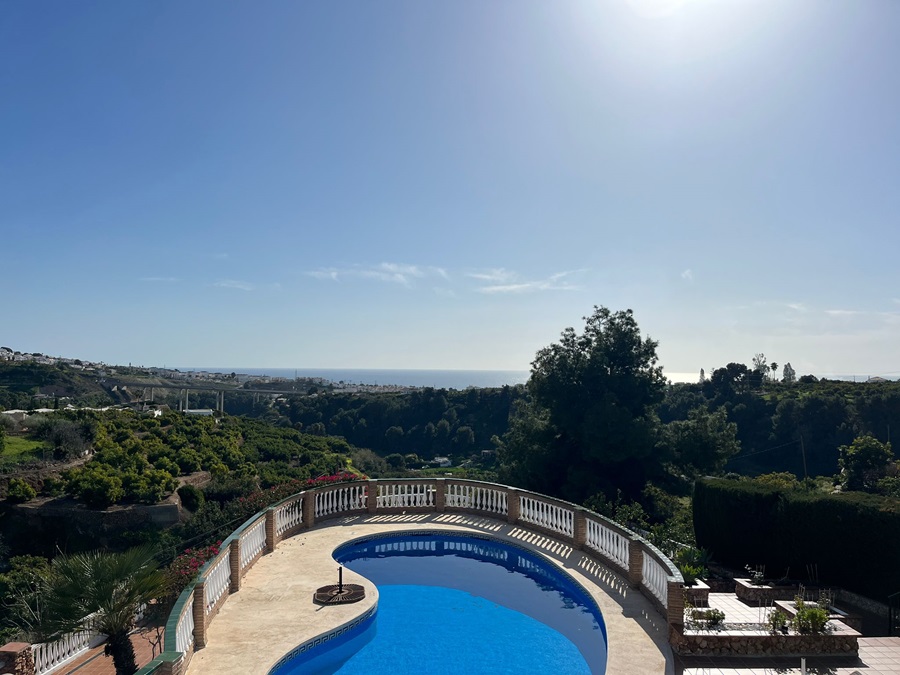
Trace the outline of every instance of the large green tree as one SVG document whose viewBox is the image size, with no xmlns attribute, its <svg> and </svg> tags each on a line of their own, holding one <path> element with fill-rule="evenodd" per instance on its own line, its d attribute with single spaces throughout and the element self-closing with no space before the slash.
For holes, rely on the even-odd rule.
<svg viewBox="0 0 900 675">
<path fill-rule="evenodd" d="M 150 547 L 137 547 L 124 552 L 95 551 L 59 556 L 53 560 L 44 582 L 42 614 L 37 627 L 43 638 L 52 639 L 68 633 L 84 629 L 91 629 L 107 636 L 106 654 L 112 656 L 116 675 L 133 675 L 137 670 L 135 653 L 128 634 L 134 625 L 134 618 L 140 607 L 165 594 L 167 576 L 159 569 Z"/>
<path fill-rule="evenodd" d="M 604 307 L 595 307 L 593 314 L 585 318 L 585 329 L 580 335 L 572 328 L 564 329 L 559 342 L 542 349 L 536 354 L 527 388 L 531 401 L 518 407 L 512 417 L 510 430 L 501 447 L 502 470 L 506 478 L 522 485 L 579 501 L 601 490 L 612 495 L 618 487 L 628 494 L 636 494 L 652 474 L 663 466 L 655 454 L 658 425 L 653 409 L 663 399 L 666 383 L 661 367 L 657 366 L 656 341 L 642 337 L 631 310 L 613 312 Z"/>
</svg>

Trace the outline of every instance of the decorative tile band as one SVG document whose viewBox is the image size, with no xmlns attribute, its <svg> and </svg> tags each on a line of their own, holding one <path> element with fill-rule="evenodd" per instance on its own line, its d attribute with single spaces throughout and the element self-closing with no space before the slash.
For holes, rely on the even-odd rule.
<svg viewBox="0 0 900 675">
<path fill-rule="evenodd" d="M 352 631 L 361 630 L 365 628 L 364 624 L 374 619 L 377 609 L 377 604 L 376 604 L 354 619 L 333 630 L 315 637 L 299 645 L 284 656 L 269 670 L 269 675 L 275 675 L 276 671 L 293 659 L 340 636 Z"/>
</svg>

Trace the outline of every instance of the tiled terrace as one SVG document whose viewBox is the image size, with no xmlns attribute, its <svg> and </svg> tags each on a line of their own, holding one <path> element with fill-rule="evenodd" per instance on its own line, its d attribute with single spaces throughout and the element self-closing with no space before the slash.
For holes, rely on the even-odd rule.
<svg viewBox="0 0 900 675">
<path fill-rule="evenodd" d="M 900 675 L 900 638 L 859 638 L 859 656 L 841 657 L 812 657 L 807 659 L 807 671 L 809 675 Z M 672 672 L 676 675 L 800 675 L 800 660 L 796 658 L 745 658 L 681 657 L 675 656 L 672 660 L 672 670 L 637 669 L 631 672 L 653 675 L 657 673 Z M 115 675 L 111 657 L 103 655 L 103 647 L 99 646 L 56 672 L 60 675 Z M 749 606 L 729 594 L 711 594 L 711 605 L 723 610 L 730 621 L 747 622 L 757 622 L 760 610 Z M 149 662 L 152 654 L 149 641 L 141 633 L 132 636 L 139 666 Z M 239 671 L 222 670 L 222 675 L 238 675 Z M 610 670 L 609 675 L 619 675 Z"/>
</svg>

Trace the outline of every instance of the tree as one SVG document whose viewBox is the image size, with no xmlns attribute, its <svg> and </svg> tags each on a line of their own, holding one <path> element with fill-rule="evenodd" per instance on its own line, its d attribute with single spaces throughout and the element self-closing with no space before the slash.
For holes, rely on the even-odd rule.
<svg viewBox="0 0 900 675">
<path fill-rule="evenodd" d="M 594 313 L 585 319 L 585 331 L 578 335 L 572 327 L 564 330 L 558 343 L 543 348 L 536 354 L 527 388 L 531 396 L 530 404 L 517 407 L 501 453 L 501 460 L 523 479 L 524 487 L 536 487 L 578 502 L 602 489 L 612 494 L 618 485 L 627 493 L 636 494 L 646 482 L 648 474 L 662 467 L 659 458 L 654 456 L 658 423 L 652 409 L 663 399 L 667 381 L 657 363 L 656 342 L 649 338 L 643 339 L 631 310 L 612 312 L 604 307 L 595 307 Z"/>
<path fill-rule="evenodd" d="M 782 381 L 787 384 L 793 384 L 796 380 L 796 372 L 788 361 L 783 368 L 783 374 Z"/>
<path fill-rule="evenodd" d="M 775 378 L 775 373 L 776 373 L 778 369 L 778 365 L 776 362 L 772 362 L 769 367 L 771 371 L 771 378 L 774 382 Z"/>
<path fill-rule="evenodd" d="M 689 412 L 687 420 L 675 421 L 665 426 L 664 437 L 670 448 L 674 463 L 682 472 L 691 477 L 720 472 L 728 460 L 740 451 L 741 446 L 736 437 L 737 425 L 727 420 L 727 413 L 724 406 L 711 413 L 705 406 L 699 406 Z"/>
<path fill-rule="evenodd" d="M 5 450 L 6 442 L 6 431 L 4 427 L 0 425 L 0 454 Z"/>
<path fill-rule="evenodd" d="M 858 437 L 848 446 L 844 445 L 839 448 L 839 461 L 843 488 L 850 490 L 874 490 L 879 480 L 885 476 L 889 462 L 894 458 L 890 443 L 883 443 L 870 435 Z"/>
<path fill-rule="evenodd" d="M 43 584 L 43 616 L 39 624 L 40 632 L 45 639 L 57 639 L 64 634 L 89 628 L 107 636 L 105 654 L 112 656 L 116 675 L 133 675 L 137 670 L 134 650 L 129 638 L 135 615 L 142 606 L 163 595 L 166 589 L 167 577 L 158 567 L 150 547 L 142 546 L 120 553 L 97 551 L 59 556 L 53 560 Z"/>
</svg>

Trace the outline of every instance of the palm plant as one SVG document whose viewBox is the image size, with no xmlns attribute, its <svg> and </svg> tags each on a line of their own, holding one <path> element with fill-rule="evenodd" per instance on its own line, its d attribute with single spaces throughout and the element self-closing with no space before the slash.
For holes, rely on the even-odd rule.
<svg viewBox="0 0 900 675">
<path fill-rule="evenodd" d="M 135 654 L 128 634 L 135 624 L 135 616 L 145 604 L 164 594 L 167 582 L 167 576 L 159 569 L 152 548 L 143 546 L 117 553 L 102 550 L 59 556 L 54 559 L 45 583 L 43 614 L 40 624 L 41 633 L 48 639 L 57 639 L 64 634 L 87 629 L 107 636 L 105 654 L 112 656 L 116 675 L 133 675 L 137 670 Z"/>
</svg>

